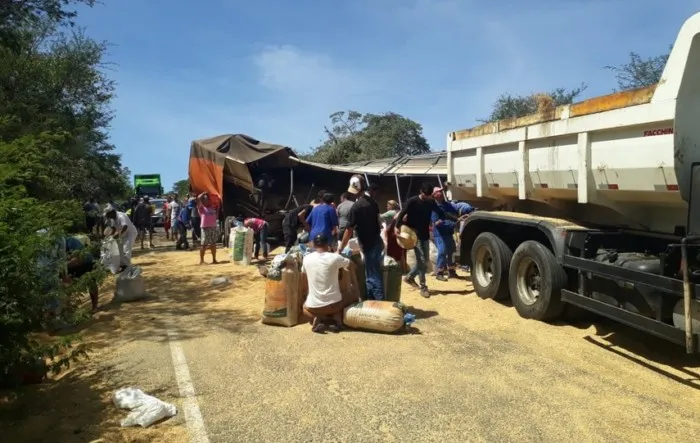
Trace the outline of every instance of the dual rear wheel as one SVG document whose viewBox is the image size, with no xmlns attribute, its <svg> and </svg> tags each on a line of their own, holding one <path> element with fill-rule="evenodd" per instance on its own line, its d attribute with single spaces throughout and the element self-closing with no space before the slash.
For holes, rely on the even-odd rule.
<svg viewBox="0 0 700 443">
<path fill-rule="evenodd" d="M 510 298 L 514 306 L 521 317 L 545 321 L 553 319 L 562 313 L 564 305 L 561 300 L 561 291 L 566 285 L 566 275 L 553 253 L 541 243 L 534 241 L 522 242 L 514 252 L 501 238 L 491 232 L 483 232 L 475 240 L 471 249 L 472 269 L 472 280 L 476 293 L 482 298 L 489 298 L 501 301 Z"/>
</svg>

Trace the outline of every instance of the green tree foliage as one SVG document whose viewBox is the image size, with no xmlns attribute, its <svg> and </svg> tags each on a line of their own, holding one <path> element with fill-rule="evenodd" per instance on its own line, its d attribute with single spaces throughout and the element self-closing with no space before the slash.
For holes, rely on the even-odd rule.
<svg viewBox="0 0 700 443">
<path fill-rule="evenodd" d="M 75 13 L 67 8 L 78 3 L 92 5 L 92 0 L 0 0 L 0 140 L 0 283 L 0 381 L 5 381 L 22 366 L 29 366 L 38 359 L 51 358 L 54 369 L 67 362 L 64 341 L 47 344 L 33 340 L 33 333 L 48 325 L 46 305 L 60 299 L 65 307 L 61 314 L 65 320 L 74 320 L 77 305 L 89 279 L 100 279 L 104 271 L 98 270 L 71 284 L 61 284 L 58 271 L 66 261 L 59 256 L 50 265 L 39 266 L 40 258 L 53 251 L 58 237 L 84 223 L 81 201 L 93 196 L 104 201 L 108 197 L 119 197 L 128 191 L 127 170 L 108 141 L 107 129 L 113 115 L 109 106 L 115 87 L 105 74 L 103 59 L 106 46 L 70 29 Z"/>
<path fill-rule="evenodd" d="M 324 127 L 327 139 L 309 155 L 305 157 L 310 160 L 328 164 L 339 164 L 397 156 L 424 154 L 430 152 L 430 147 L 422 132 L 422 126 L 417 122 L 395 113 L 373 114 L 369 113 L 363 114 L 356 111 L 340 111 L 330 115 L 331 127 Z"/>
<path fill-rule="evenodd" d="M 64 25 L 73 26 L 77 13 L 74 9 L 68 9 L 69 5 L 80 4 L 91 6 L 95 5 L 95 0 L 1 0 L 0 5 L 0 46 L 17 51 L 22 50 L 21 38 L 26 28 L 36 26 L 44 26 L 48 29 L 54 29 L 58 26 Z"/>
<path fill-rule="evenodd" d="M 178 181 L 173 184 L 171 192 L 177 195 L 182 198 L 188 195 L 190 191 L 190 186 L 189 179 L 183 179 Z"/>
<path fill-rule="evenodd" d="M 630 52 L 628 62 L 617 66 L 607 66 L 604 68 L 614 72 L 618 87 L 618 90 L 623 90 L 634 89 L 649 86 L 658 83 L 662 75 L 670 53 L 655 56 L 644 59 L 637 52 Z"/>
<path fill-rule="evenodd" d="M 561 88 L 557 88 L 548 93 L 535 93 L 527 95 L 515 95 L 508 93 L 501 94 L 493 104 L 491 113 L 487 118 L 479 120 L 484 123 L 506 119 L 522 117 L 527 115 L 534 114 L 542 110 L 543 104 L 546 107 L 558 106 L 573 103 L 588 87 L 582 83 L 579 87 L 571 89 Z"/>
</svg>

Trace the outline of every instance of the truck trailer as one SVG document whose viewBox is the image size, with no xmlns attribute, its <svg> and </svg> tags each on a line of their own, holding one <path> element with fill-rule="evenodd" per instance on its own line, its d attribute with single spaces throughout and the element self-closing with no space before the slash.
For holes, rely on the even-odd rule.
<svg viewBox="0 0 700 443">
<path fill-rule="evenodd" d="M 481 209 L 469 216 L 461 233 L 460 260 L 471 267 L 471 276 L 476 293 L 483 298 L 510 299 L 521 317 L 549 322 L 578 307 L 685 346 L 688 353 L 697 353 L 700 328 L 700 112 L 700 12 L 689 18 L 682 26 L 658 84 L 603 96 L 564 106 L 555 106 L 543 95 L 536 114 L 484 124 L 474 128 L 447 134 L 449 192 L 452 199 L 469 201 Z"/>
</svg>

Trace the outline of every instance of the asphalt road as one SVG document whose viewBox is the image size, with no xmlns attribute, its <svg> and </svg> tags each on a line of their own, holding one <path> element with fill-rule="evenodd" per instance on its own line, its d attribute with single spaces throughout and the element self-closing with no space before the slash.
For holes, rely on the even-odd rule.
<svg viewBox="0 0 700 443">
<path fill-rule="evenodd" d="M 264 297 L 264 282 L 253 267 L 242 268 L 229 263 L 199 267 L 196 252 L 167 252 L 143 255 L 135 260 L 143 265 L 149 288 L 160 300 L 140 306 L 138 318 L 131 321 L 134 331 L 131 359 L 156 368 L 165 366 L 164 329 L 176 327 L 210 442 L 264 441 L 431 442 L 461 441 L 508 442 L 692 442 L 700 432 L 700 363 L 686 361 L 680 348 L 608 322 L 549 325 L 519 318 L 513 309 L 475 297 L 467 280 L 432 283 L 436 294 L 427 301 L 405 286 L 403 299 L 419 317 L 415 334 L 387 335 L 353 331 L 323 335 L 312 334 L 307 324 L 289 328 L 262 325 L 258 320 Z M 211 278 L 227 275 L 233 282 L 225 287 L 210 287 Z"/>
</svg>

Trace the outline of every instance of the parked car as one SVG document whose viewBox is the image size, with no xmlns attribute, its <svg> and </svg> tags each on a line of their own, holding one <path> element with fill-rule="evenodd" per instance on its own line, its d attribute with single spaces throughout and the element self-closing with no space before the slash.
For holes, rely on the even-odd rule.
<svg viewBox="0 0 700 443">
<path fill-rule="evenodd" d="M 166 201 L 166 199 L 151 199 L 151 203 L 155 208 L 154 212 L 152 216 L 152 225 L 155 227 L 164 227 L 164 221 L 165 217 L 164 208 Z"/>
</svg>

